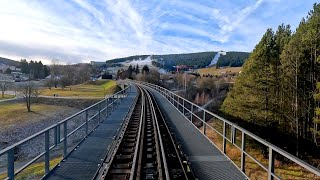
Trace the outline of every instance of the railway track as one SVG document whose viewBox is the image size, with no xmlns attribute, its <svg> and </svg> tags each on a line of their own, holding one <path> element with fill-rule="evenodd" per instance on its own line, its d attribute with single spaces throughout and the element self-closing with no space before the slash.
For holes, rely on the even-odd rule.
<svg viewBox="0 0 320 180">
<path fill-rule="evenodd" d="M 192 173 L 185 170 L 188 169 L 188 165 L 184 163 L 181 158 L 181 152 L 176 146 L 174 139 L 170 133 L 162 115 L 160 109 L 155 100 L 150 92 L 143 88 L 138 86 L 140 93 L 135 107 L 132 114 L 125 127 L 125 129 L 120 142 L 115 148 L 111 157 L 101 168 L 97 177 L 97 179 L 122 179 L 126 180 L 137 179 L 175 179 L 180 180 L 189 179 L 193 179 Z"/>
</svg>

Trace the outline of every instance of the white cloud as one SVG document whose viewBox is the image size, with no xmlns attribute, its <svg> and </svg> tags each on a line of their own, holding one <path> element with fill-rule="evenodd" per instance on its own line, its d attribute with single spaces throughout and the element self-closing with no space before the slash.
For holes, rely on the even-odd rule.
<svg viewBox="0 0 320 180">
<path fill-rule="evenodd" d="M 19 58 L 25 58 L 38 60 L 42 59 L 48 62 L 52 59 L 59 59 L 65 62 L 73 63 L 94 60 L 101 60 L 138 54 L 150 54 L 181 53 L 211 50 L 251 50 L 264 32 L 267 27 L 287 21 L 295 23 L 301 19 L 293 20 L 288 16 L 284 16 L 282 11 L 273 11 L 274 3 L 284 3 L 277 0 L 262 0 L 246 2 L 210 1 L 199 3 L 193 1 L 177 0 L 165 0 L 161 1 L 153 0 L 144 1 L 140 0 L 104 0 L 94 1 L 78 0 L 66 1 L 62 0 L 50 1 L 33 0 L 35 1 L 12 0 L 8 1 L 0 0 L 0 56 Z M 262 6 L 266 7 L 261 16 L 256 13 Z M 312 5 L 312 0 L 308 0 L 306 7 Z M 274 18 L 281 13 L 281 18 Z M 273 20 L 266 21 L 266 17 Z M 290 7 L 284 11 L 290 11 Z M 273 6 L 267 7 L 268 3 Z M 305 11 L 304 9 L 299 15 Z M 289 12 L 292 14 L 297 12 Z"/>
</svg>

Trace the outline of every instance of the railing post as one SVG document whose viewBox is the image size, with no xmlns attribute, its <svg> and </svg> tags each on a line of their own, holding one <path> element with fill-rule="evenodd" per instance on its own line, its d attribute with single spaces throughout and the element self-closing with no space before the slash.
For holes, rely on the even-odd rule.
<svg viewBox="0 0 320 180">
<path fill-rule="evenodd" d="M 47 175 L 49 173 L 50 169 L 50 152 L 49 145 L 50 147 L 49 138 L 49 130 L 45 132 L 45 174 Z"/>
<path fill-rule="evenodd" d="M 67 121 L 65 121 L 63 125 L 64 125 L 64 159 L 67 155 Z"/>
<path fill-rule="evenodd" d="M 236 130 L 234 126 L 232 124 L 231 126 L 231 140 L 232 144 L 235 144 L 236 136 L 235 137 L 236 133 Z"/>
<path fill-rule="evenodd" d="M 183 102 L 182 100 L 183 106 L 182 104 L 183 108 L 183 115 L 185 115 L 185 100 L 183 99 L 182 98 Z"/>
<path fill-rule="evenodd" d="M 269 148 L 269 157 L 268 172 L 268 180 L 273 180 L 274 178 L 272 174 L 273 172 L 274 174 L 274 155 L 273 150 L 270 146 Z"/>
<path fill-rule="evenodd" d="M 191 104 L 191 109 L 190 113 L 191 117 L 190 116 L 190 120 L 193 124 L 193 104 Z"/>
<path fill-rule="evenodd" d="M 8 155 L 7 173 L 9 180 L 14 180 L 15 173 L 14 170 L 14 149 L 12 148 L 8 151 L 7 155 Z"/>
<path fill-rule="evenodd" d="M 108 118 L 109 113 L 108 108 L 109 110 L 109 99 L 110 98 L 106 99 L 106 115 Z"/>
<path fill-rule="evenodd" d="M 58 143 L 58 126 L 55 126 L 53 130 L 54 130 L 54 146 L 56 147 Z"/>
<path fill-rule="evenodd" d="M 88 134 L 88 110 L 86 110 L 85 112 L 85 116 L 86 126 L 85 124 L 86 137 Z"/>
<path fill-rule="evenodd" d="M 108 108 L 107 103 L 107 99 L 105 99 L 105 119 L 107 116 L 107 106 Z"/>
<path fill-rule="evenodd" d="M 241 150 L 241 169 L 245 174 L 245 158 L 246 160 L 245 156 L 245 152 L 244 154 L 246 147 L 246 141 L 245 134 L 242 130 L 242 135 Z"/>
<path fill-rule="evenodd" d="M 179 107 L 180 109 L 180 99 L 178 95 L 177 97 L 177 109 L 180 111 Z"/>
<path fill-rule="evenodd" d="M 112 99 L 112 111 L 114 111 L 114 110 L 115 106 L 114 108 L 115 104 L 114 106 L 115 102 L 115 96 L 113 94 Z"/>
<path fill-rule="evenodd" d="M 61 134 L 60 130 L 61 132 L 60 128 L 60 124 L 58 124 L 57 127 L 57 139 L 58 141 L 56 142 L 60 143 L 61 141 L 60 132 Z"/>
<path fill-rule="evenodd" d="M 223 153 L 226 153 L 226 123 L 224 120 L 223 125 Z"/>
<path fill-rule="evenodd" d="M 99 125 L 101 122 L 101 115 L 100 117 L 101 111 L 101 106 L 99 102 L 98 105 L 98 119 L 99 123 L 98 121 Z"/>
<path fill-rule="evenodd" d="M 203 125 L 203 133 L 205 136 L 206 132 L 206 123 L 205 125 L 206 120 L 205 117 L 206 119 L 205 115 L 206 113 L 204 109 L 203 112 L 203 123 L 202 121 Z"/>
<path fill-rule="evenodd" d="M 233 144 L 236 144 L 237 142 L 237 128 L 236 128 L 233 126 L 232 125 L 233 129 Z"/>
</svg>

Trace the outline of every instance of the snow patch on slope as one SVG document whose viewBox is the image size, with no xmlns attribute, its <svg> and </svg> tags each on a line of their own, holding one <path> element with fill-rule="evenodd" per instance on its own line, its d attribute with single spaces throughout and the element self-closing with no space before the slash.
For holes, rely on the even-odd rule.
<svg viewBox="0 0 320 180">
<path fill-rule="evenodd" d="M 142 59 L 140 58 L 136 60 L 137 59 L 134 59 L 130 61 L 123 62 L 123 64 L 128 65 L 136 65 L 138 64 L 140 66 L 149 65 L 147 66 L 152 66 L 152 61 L 154 61 L 150 58 L 152 57 L 151 55 L 147 57 L 148 58 Z"/>
<path fill-rule="evenodd" d="M 226 55 L 226 52 L 224 51 L 220 51 L 216 53 L 216 54 L 208 66 L 208 67 L 212 66 L 216 64 L 221 54 L 222 55 Z"/>
</svg>

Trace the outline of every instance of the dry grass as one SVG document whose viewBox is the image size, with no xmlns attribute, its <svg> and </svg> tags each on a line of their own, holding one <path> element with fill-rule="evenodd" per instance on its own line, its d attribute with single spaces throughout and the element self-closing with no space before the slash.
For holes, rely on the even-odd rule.
<svg viewBox="0 0 320 180">
<path fill-rule="evenodd" d="M 4 96 L 3 98 L 1 94 L 0 96 L 0 100 L 8 99 L 16 97 L 13 95 L 4 94 Z"/>
<path fill-rule="evenodd" d="M 222 75 L 224 73 L 228 73 L 226 72 L 231 73 L 229 72 L 234 73 L 239 73 L 241 71 L 242 67 L 228 67 L 221 69 L 216 69 L 216 67 L 214 66 L 212 67 L 199 69 L 197 70 L 200 75 L 202 76 L 203 74 L 206 75 L 208 74 L 213 75 Z"/>
<path fill-rule="evenodd" d="M 99 81 L 85 83 L 80 85 L 68 86 L 62 89 L 63 88 L 57 88 L 45 89 L 41 90 L 40 96 L 41 95 L 48 96 L 52 96 L 55 94 L 61 97 L 101 97 L 101 98 L 105 97 L 105 95 L 109 94 L 113 94 L 117 90 L 117 86 L 116 81 L 112 80 L 97 80 Z"/>
<path fill-rule="evenodd" d="M 290 163 L 281 161 L 276 159 L 275 162 L 275 171 L 277 175 L 284 179 L 320 179 L 320 178 L 294 163 Z M 250 157 L 246 156 L 246 164 L 245 168 L 247 176 L 251 179 L 268 179 L 267 172 L 256 163 Z M 256 144 L 251 141 L 247 140 L 246 147 L 246 152 L 248 153 L 266 167 L 268 167 L 268 160 L 263 154 Z M 241 152 L 236 146 L 232 144 L 227 141 L 226 148 L 226 154 L 239 168 L 241 163 Z M 222 150 L 222 137 L 213 130 L 208 127 L 206 129 L 206 134 L 208 138 L 212 140 L 219 149 Z M 241 133 L 237 133 L 236 144 L 241 148 Z M 208 121 L 209 124 L 217 129 L 221 129 L 220 123 L 213 123 L 213 121 Z M 200 128 L 201 132 L 203 129 L 201 126 Z"/>
<path fill-rule="evenodd" d="M 41 179 L 44 175 L 44 162 L 38 162 L 31 165 L 18 174 L 15 178 L 15 179 L 19 180 L 30 179 Z M 62 159 L 62 157 L 57 157 L 51 160 L 50 161 L 50 169 L 51 169 L 59 163 Z M 7 176 L 6 172 L 0 174 L 0 179 L 5 179 Z"/>
<path fill-rule="evenodd" d="M 42 104 L 36 103 L 31 105 L 31 108 L 32 112 L 27 112 L 26 105 L 23 103 L 8 103 L 4 104 L 0 104 L 0 130 L 15 126 L 16 125 L 31 122 L 39 121 L 45 119 L 51 118 L 55 118 L 57 112 L 62 111 L 70 110 L 70 111 L 74 109 L 69 107 L 52 105 Z"/>
</svg>

